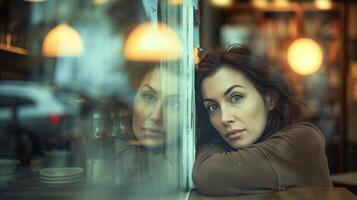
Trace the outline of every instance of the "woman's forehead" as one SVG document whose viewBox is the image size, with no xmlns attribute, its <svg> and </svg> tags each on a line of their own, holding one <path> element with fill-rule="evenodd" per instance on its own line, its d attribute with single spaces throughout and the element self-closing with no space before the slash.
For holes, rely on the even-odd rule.
<svg viewBox="0 0 357 200">
<path fill-rule="evenodd" d="M 203 94 L 216 93 L 220 91 L 224 92 L 224 90 L 233 85 L 237 85 L 241 86 L 246 89 L 250 89 L 253 85 L 249 79 L 243 73 L 238 70 L 234 69 L 230 67 L 221 67 L 221 68 L 217 70 L 214 74 L 205 78 L 202 83 L 202 92 Z"/>
<path fill-rule="evenodd" d="M 164 68 L 162 68 L 156 67 L 145 75 L 143 80 L 141 83 L 141 87 L 145 85 L 150 85 L 151 88 L 155 90 L 155 92 L 159 93 L 163 93 L 171 95 L 172 94 L 178 94 L 179 88 L 179 79 L 178 75 Z"/>
</svg>

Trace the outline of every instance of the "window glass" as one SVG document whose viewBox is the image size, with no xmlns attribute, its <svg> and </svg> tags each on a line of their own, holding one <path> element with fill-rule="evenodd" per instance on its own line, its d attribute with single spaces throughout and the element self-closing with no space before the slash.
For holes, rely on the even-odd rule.
<svg viewBox="0 0 357 200">
<path fill-rule="evenodd" d="M 13 106 L 28 106 L 34 104 L 34 102 L 29 99 L 22 98 L 10 96 L 2 95 L 0 95 L 0 108 L 11 108 Z"/>
<path fill-rule="evenodd" d="M 4 117 L 3 121 L 15 122 L 4 125 L 3 141 L 9 141 L 4 150 L 0 149 L 0 161 L 18 166 L 9 171 L 13 176 L 0 177 L 0 181 L 8 190 L 3 195 L 24 195 L 23 190 L 29 190 L 29 195 L 35 198 L 41 193 L 50 198 L 110 198 L 115 197 L 133 199 L 177 199 L 186 198 L 187 192 L 191 185 L 191 171 L 194 153 L 193 128 L 193 57 L 186 52 L 193 52 L 194 38 L 193 7 L 194 1 L 146 0 L 78 0 L 12 1 L 0 1 L 0 62 L 2 66 L 0 79 L 15 88 L 15 94 L 35 95 L 36 107 L 26 110 L 18 108 L 13 116 Z M 50 189 L 64 187 L 73 192 L 69 193 Z M 1 98 L 1 102 L 20 103 L 16 100 Z M 6 83 L 0 81 L 0 86 Z"/>
</svg>

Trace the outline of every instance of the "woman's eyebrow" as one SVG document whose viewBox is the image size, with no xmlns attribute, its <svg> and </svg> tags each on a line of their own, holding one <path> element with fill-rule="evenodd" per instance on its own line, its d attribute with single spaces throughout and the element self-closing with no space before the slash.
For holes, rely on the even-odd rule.
<svg viewBox="0 0 357 200">
<path fill-rule="evenodd" d="M 156 92 L 155 89 L 148 84 L 144 84 L 141 88 L 145 88 L 146 87 L 150 90 L 154 92 Z"/>
<path fill-rule="evenodd" d="M 171 95 L 167 95 L 166 98 L 171 99 L 179 99 L 180 96 L 177 94 L 173 94 Z"/>
<path fill-rule="evenodd" d="M 223 95 L 223 97 L 227 95 L 229 93 L 235 88 L 237 87 L 244 88 L 243 86 L 239 85 L 235 84 L 237 85 L 233 85 L 226 90 Z"/>
<path fill-rule="evenodd" d="M 234 85 L 233 85 L 230 87 L 224 92 L 223 97 L 227 95 L 229 93 L 235 88 L 237 87 L 244 88 L 243 86 L 236 84 Z M 208 101 L 216 101 L 214 99 L 206 98 L 205 99 L 204 97 L 203 102 Z"/>
<path fill-rule="evenodd" d="M 204 97 L 203 102 L 208 101 L 216 101 L 213 99 L 205 98 Z"/>
</svg>

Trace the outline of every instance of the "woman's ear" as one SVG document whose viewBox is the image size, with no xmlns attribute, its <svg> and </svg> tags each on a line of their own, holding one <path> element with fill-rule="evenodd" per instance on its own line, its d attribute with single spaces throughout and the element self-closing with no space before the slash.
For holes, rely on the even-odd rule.
<svg viewBox="0 0 357 200">
<path fill-rule="evenodd" d="M 276 96 L 275 92 L 268 92 L 265 96 L 265 102 L 266 106 L 268 109 L 270 111 L 274 109 L 276 104 Z"/>
</svg>

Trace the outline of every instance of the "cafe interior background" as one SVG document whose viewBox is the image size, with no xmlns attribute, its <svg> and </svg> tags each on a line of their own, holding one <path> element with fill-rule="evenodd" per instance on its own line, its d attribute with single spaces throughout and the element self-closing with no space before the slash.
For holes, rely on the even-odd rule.
<svg viewBox="0 0 357 200">
<path fill-rule="evenodd" d="M 0 187 L 6 188 L 37 175 L 42 185 L 83 184 L 120 188 L 134 195 L 145 195 L 154 191 L 167 195 L 164 191 L 172 191 L 178 199 L 185 195 L 193 186 L 190 176 L 195 155 L 195 113 L 193 83 L 194 66 L 203 51 L 232 43 L 250 43 L 256 46 L 262 55 L 281 72 L 305 103 L 304 119 L 318 125 L 325 137 L 329 166 L 332 175 L 357 170 L 357 9 L 357 1 L 303 0 L 132 0 L 0 0 Z M 162 116 L 163 124 L 176 124 L 165 126 L 165 143 L 158 149 L 146 152 L 139 162 L 135 157 L 139 152 L 129 153 L 120 150 L 122 146 L 137 147 L 137 143 L 130 141 L 123 144 L 131 119 L 131 111 L 136 93 L 134 85 L 140 84 L 139 74 L 154 65 L 160 68 L 159 81 L 163 91 L 177 90 L 178 98 L 173 101 L 178 107 L 176 111 Z M 65 168 L 78 170 L 70 180 L 60 181 L 46 178 L 46 170 Z M 179 78 L 175 84 L 164 70 L 169 69 Z M 128 181 L 125 176 L 132 177 L 135 181 Z M 2 167 L 7 173 L 1 173 Z"/>
</svg>

